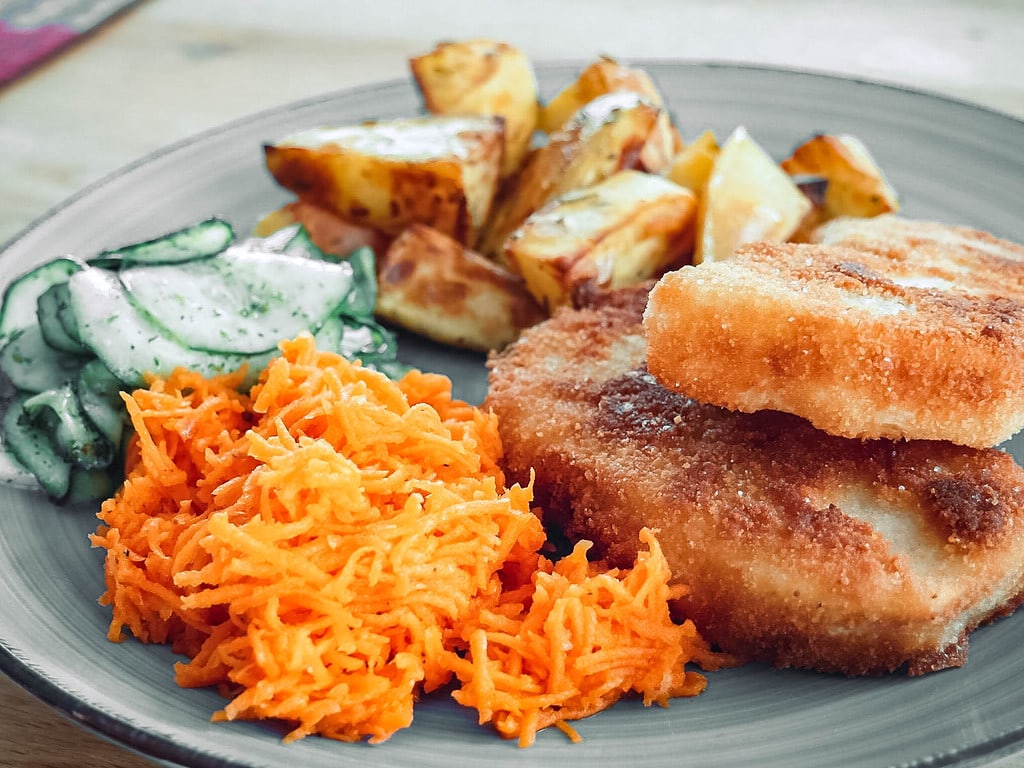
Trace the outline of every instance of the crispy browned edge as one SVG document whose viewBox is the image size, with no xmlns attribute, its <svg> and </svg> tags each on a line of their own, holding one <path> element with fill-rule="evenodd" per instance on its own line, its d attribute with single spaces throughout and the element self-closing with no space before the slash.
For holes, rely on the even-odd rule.
<svg viewBox="0 0 1024 768">
<path fill-rule="evenodd" d="M 780 413 L 740 414 L 689 401 L 657 385 L 643 369 L 643 346 L 638 317 L 647 299 L 642 289 L 618 293 L 601 308 L 561 312 L 491 359 L 490 393 L 485 404 L 499 415 L 509 479 L 525 483 L 536 469 L 535 493 L 549 524 L 562 528 L 571 539 L 590 538 L 613 565 L 628 566 L 635 556 L 640 526 L 654 526 L 676 576 L 692 588 L 677 606 L 712 641 L 743 658 L 851 675 L 878 674 L 900 667 L 914 675 L 965 663 L 968 635 L 977 625 L 1012 612 L 1021 601 L 1022 472 L 1006 454 L 936 442 L 857 441 L 825 435 L 799 418 Z M 1005 573 L 1010 580 L 995 606 L 972 617 L 950 644 L 927 646 L 918 635 L 933 621 L 950 621 L 911 601 L 912 590 L 890 588 L 893 572 L 911 573 L 879 532 L 833 505 L 817 505 L 807 497 L 851 483 L 922 519 L 922 524 L 937 553 L 951 562 L 966 562 L 959 606 L 980 602 Z M 743 580 L 744 566 L 799 574 L 809 595 L 782 597 Z M 831 634 L 835 617 L 844 622 L 862 611 L 880 611 L 877 626 L 848 639 Z M 745 486 L 751 494 L 744 503 L 725 496 Z M 836 605 L 811 605 L 813 595 L 832 599 Z"/>
<path fill-rule="evenodd" d="M 893 235 L 885 221 L 853 228 L 844 245 L 754 243 L 740 249 L 730 261 L 685 269 L 668 275 L 652 293 L 646 324 L 650 368 L 663 384 L 691 397 L 741 411 L 773 408 L 799 414 L 826 431 L 849 437 L 877 438 L 944 439 L 980 448 L 998 444 L 1024 426 L 1024 249 L 976 231 L 950 227 L 936 231 L 956 236 L 956 244 L 936 243 L 932 224 Z M 926 278 L 948 274 L 948 260 L 964 262 L 966 287 L 943 290 L 900 284 L 902 276 Z M 906 306 L 900 314 L 879 314 L 870 303 Z"/>
</svg>

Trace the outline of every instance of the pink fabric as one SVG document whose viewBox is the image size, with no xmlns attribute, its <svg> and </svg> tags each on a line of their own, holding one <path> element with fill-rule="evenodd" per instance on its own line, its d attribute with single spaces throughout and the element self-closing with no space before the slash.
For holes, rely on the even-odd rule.
<svg viewBox="0 0 1024 768">
<path fill-rule="evenodd" d="M 10 82 L 28 69 L 54 53 L 76 37 L 78 33 L 68 25 L 54 24 L 28 29 L 17 28 L 0 19 L 0 85 Z"/>
</svg>

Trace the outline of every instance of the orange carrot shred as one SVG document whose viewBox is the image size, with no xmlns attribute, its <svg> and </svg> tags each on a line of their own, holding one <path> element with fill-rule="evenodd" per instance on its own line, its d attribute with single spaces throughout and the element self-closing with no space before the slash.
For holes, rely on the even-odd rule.
<svg viewBox="0 0 1024 768">
<path fill-rule="evenodd" d="M 135 432 L 121 490 L 102 505 L 93 544 L 106 550 L 104 603 L 113 607 L 108 637 L 119 642 L 126 631 L 142 642 L 169 643 L 189 660 L 176 665 L 177 682 L 184 687 L 219 685 L 230 699 L 214 720 L 277 718 L 292 724 L 286 740 L 317 734 L 343 740 L 381 742 L 412 722 L 415 698 L 457 680 L 453 696 L 506 736 L 527 747 L 540 729 L 553 725 L 575 741 L 580 735 L 566 722 L 596 713 L 631 691 L 650 704 L 701 692 L 706 680 L 685 666 L 692 661 L 709 670 L 730 661 L 712 652 L 690 623 L 672 623 L 668 602 L 679 593 L 652 531 L 643 532 L 644 550 L 631 570 L 611 570 L 588 561 L 585 542 L 558 563 L 539 555 L 547 540 L 532 501 L 532 487 L 505 486 L 496 416 L 453 398 L 447 377 L 413 371 L 397 382 L 332 353 L 317 350 L 309 334 L 286 341 L 249 394 L 237 392 L 238 374 L 207 379 L 181 369 L 123 397 Z"/>
</svg>

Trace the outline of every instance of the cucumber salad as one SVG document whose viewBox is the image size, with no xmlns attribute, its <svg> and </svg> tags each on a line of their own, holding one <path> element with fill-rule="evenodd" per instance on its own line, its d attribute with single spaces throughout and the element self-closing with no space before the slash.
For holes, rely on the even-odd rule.
<svg viewBox="0 0 1024 768">
<path fill-rule="evenodd" d="M 11 472 L 31 477 L 54 500 L 71 503 L 109 497 L 123 478 L 123 450 L 130 431 L 120 392 L 145 386 L 147 373 L 163 377 L 182 366 L 207 376 L 231 372 L 247 364 L 246 388 L 278 352 L 278 342 L 309 331 L 321 349 L 333 351 L 397 378 L 407 369 L 397 361 L 394 335 L 374 320 L 376 298 L 375 255 L 365 247 L 342 259 L 321 252 L 300 225 L 267 236 L 237 241 L 232 226 L 222 219 L 213 218 L 155 239 L 104 252 L 86 260 L 70 257 L 55 258 L 16 278 L 5 291 L 0 308 L 0 368 L 6 389 L 0 433 Z"/>
</svg>

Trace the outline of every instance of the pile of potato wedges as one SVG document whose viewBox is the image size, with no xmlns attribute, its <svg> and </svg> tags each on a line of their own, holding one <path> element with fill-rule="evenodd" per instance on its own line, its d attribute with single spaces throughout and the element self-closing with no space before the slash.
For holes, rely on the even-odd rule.
<svg viewBox="0 0 1024 768">
<path fill-rule="evenodd" d="M 409 62 L 427 114 L 344 126 L 313 127 L 264 146 L 266 167 L 278 184 L 295 194 L 296 200 L 263 218 L 255 233 L 261 235 L 301 222 L 321 249 L 341 257 L 364 245 L 377 253 L 378 318 L 443 343 L 485 351 L 503 348 L 524 329 L 583 296 L 649 280 L 683 265 L 728 258 L 740 242 L 799 240 L 821 221 L 840 216 L 872 216 L 898 209 L 898 197 L 863 143 L 851 135 L 815 135 L 799 145 L 787 159 L 777 163 L 741 125 L 721 143 L 710 129 L 686 142 L 649 73 L 606 57 L 595 60 L 546 105 L 540 102 L 533 65 L 520 50 L 500 41 L 479 39 L 444 43 Z"/>
</svg>

